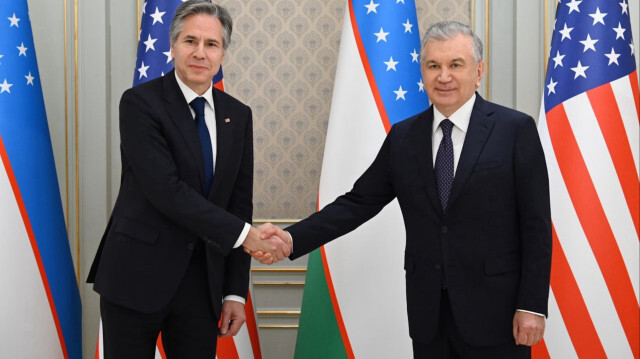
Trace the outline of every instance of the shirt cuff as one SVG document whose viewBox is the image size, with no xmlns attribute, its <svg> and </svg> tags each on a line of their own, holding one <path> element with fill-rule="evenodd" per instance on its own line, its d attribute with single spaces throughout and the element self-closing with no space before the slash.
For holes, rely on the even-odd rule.
<svg viewBox="0 0 640 359">
<path fill-rule="evenodd" d="M 543 317 L 547 317 L 545 315 L 535 312 L 534 312 L 520 309 L 516 309 L 516 311 L 524 312 L 536 315 Z"/>
<path fill-rule="evenodd" d="M 287 231 L 283 231 L 289 236 L 291 247 L 291 254 L 293 254 L 293 240 L 292 235 Z"/>
<path fill-rule="evenodd" d="M 239 302 L 243 304 L 243 306 L 246 302 L 245 298 L 235 295 L 228 295 L 223 298 L 223 301 L 225 301 L 229 300 Z"/>
<path fill-rule="evenodd" d="M 251 226 L 250 224 L 246 223 L 236 242 L 233 248 L 237 248 L 240 247 L 245 240 L 250 230 Z"/>
</svg>

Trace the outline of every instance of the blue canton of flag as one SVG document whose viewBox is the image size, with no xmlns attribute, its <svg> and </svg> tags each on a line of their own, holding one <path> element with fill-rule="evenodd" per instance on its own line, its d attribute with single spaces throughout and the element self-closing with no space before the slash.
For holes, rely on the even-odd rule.
<svg viewBox="0 0 640 359">
<path fill-rule="evenodd" d="M 551 45 L 550 56 L 545 84 L 544 100 L 546 112 L 560 103 L 581 93 L 627 75 L 635 70 L 634 47 L 631 35 L 631 27 L 627 0 L 613 1 L 575 0 L 559 2 Z"/>
<path fill-rule="evenodd" d="M 353 2 L 353 9 L 362 44 L 366 53 L 370 68 L 380 94 L 373 94 L 382 100 L 390 125 L 416 114 L 426 109 L 429 103 L 424 87 L 420 70 L 420 35 L 415 8 L 415 2 L 411 0 L 384 1 L 378 0 L 359 0 Z"/>
<path fill-rule="evenodd" d="M 0 308 L 1 325 L 11 329 L 3 332 L 0 343 L 4 357 L 50 357 L 81 358 L 81 303 L 68 241 L 41 85 L 28 10 L 27 0 L 0 1 L 0 195 L 0 227 L 3 231 L 0 252 L 11 256 L 0 257 L 0 272 L 10 275 L 0 275 L 3 291 L 3 304 Z"/>
<path fill-rule="evenodd" d="M 169 28 L 176 10 L 183 1 L 179 0 L 149 0 L 143 4 L 142 11 L 142 17 L 140 34 L 137 53 L 136 69 L 133 82 L 134 86 L 164 75 L 173 69 L 169 33 Z M 213 79 L 214 84 L 218 82 L 222 79 L 222 71 L 220 70 Z"/>
</svg>

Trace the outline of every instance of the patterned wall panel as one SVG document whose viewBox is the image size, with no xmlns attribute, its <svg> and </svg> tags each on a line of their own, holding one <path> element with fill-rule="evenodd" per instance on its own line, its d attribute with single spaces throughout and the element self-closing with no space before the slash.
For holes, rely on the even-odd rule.
<svg viewBox="0 0 640 359">
<path fill-rule="evenodd" d="M 254 115 L 255 170 L 254 197 L 254 219 L 291 219 L 304 218 L 316 210 L 318 187 L 338 53 L 346 2 L 342 0 L 219 0 L 218 2 L 228 8 L 234 20 L 232 42 L 224 65 L 225 85 L 228 92 L 252 107 Z M 434 22 L 449 19 L 470 22 L 470 0 L 417 0 L 416 5 L 421 32 Z"/>
</svg>

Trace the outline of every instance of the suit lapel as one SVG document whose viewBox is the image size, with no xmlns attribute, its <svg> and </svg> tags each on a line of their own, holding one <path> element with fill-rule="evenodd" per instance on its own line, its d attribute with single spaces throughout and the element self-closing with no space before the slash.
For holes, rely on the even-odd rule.
<svg viewBox="0 0 640 359">
<path fill-rule="evenodd" d="M 494 126 L 495 120 L 489 116 L 493 113 L 487 107 L 487 102 L 478 95 L 476 95 L 476 99 L 470 120 L 468 129 L 463 146 L 450 194 L 448 207 L 451 208 L 470 176 L 477 160 Z"/>
<path fill-rule="evenodd" d="M 205 177 L 204 172 L 204 161 L 198 133 L 188 105 L 181 91 L 175 78 L 174 69 L 163 77 L 163 88 L 166 104 L 166 109 L 169 116 L 184 138 L 185 144 L 188 150 L 191 154 L 199 173 L 201 188 L 204 190 Z"/>
<path fill-rule="evenodd" d="M 435 175 L 433 167 L 432 136 L 433 112 L 432 106 L 420 115 L 415 123 L 414 127 L 410 132 L 410 156 L 414 158 L 418 161 L 418 167 L 420 170 L 420 174 L 424 182 L 426 191 L 434 207 L 441 211 L 442 207 L 436 190 Z"/>
<path fill-rule="evenodd" d="M 213 88 L 213 97 L 216 120 L 216 133 L 217 153 L 215 161 L 215 167 L 213 183 L 209 193 L 213 194 L 220 190 L 225 177 L 224 174 L 229 165 L 229 161 L 233 160 L 233 153 L 231 153 L 233 146 L 233 120 L 230 115 L 228 106 L 221 98 L 220 90 Z"/>
</svg>

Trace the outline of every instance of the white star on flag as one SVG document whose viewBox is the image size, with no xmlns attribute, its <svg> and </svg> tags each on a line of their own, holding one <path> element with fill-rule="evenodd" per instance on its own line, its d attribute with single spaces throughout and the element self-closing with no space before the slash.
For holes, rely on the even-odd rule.
<svg viewBox="0 0 640 359">
<path fill-rule="evenodd" d="M 622 14 L 628 14 L 628 5 L 625 1 L 626 0 L 622 0 L 624 1 L 622 2 L 618 4 L 622 7 Z"/>
<path fill-rule="evenodd" d="M 396 4 L 400 3 L 405 4 L 404 0 L 397 0 L 396 3 Z"/>
<path fill-rule="evenodd" d="M 395 71 L 397 71 L 395 66 L 399 63 L 396 60 L 395 62 L 391 56 L 389 60 L 389 61 L 383 63 L 387 65 L 387 67 L 386 71 L 388 71 L 391 69 L 393 69 Z"/>
<path fill-rule="evenodd" d="M 401 99 L 406 100 L 404 96 L 407 92 L 402 89 L 402 87 L 401 85 L 397 91 L 392 91 L 397 95 L 396 100 L 397 100 Z"/>
<path fill-rule="evenodd" d="M 24 55 L 26 58 L 26 50 L 29 48 L 24 47 L 24 45 L 22 42 L 21 45 L 18 47 L 17 48 L 19 51 L 19 56 Z"/>
<path fill-rule="evenodd" d="M 139 78 L 140 80 L 143 76 L 146 77 L 147 77 L 147 73 L 146 73 L 149 68 L 149 66 L 145 66 L 144 64 L 144 60 L 143 62 L 142 60 L 141 67 L 137 69 L 139 72 L 140 73 Z"/>
<path fill-rule="evenodd" d="M 572 0 L 571 3 L 569 3 L 565 4 L 569 7 L 569 14 L 575 10 L 575 11 L 580 12 L 579 7 L 582 1 Z"/>
<path fill-rule="evenodd" d="M 167 51 L 162 53 L 167 57 L 167 59 L 166 63 L 170 63 L 172 59 L 171 51 Z"/>
<path fill-rule="evenodd" d="M 560 53 L 558 50 L 557 53 L 555 57 L 553 59 L 554 63 L 554 67 L 555 69 L 558 65 L 559 66 L 563 67 L 563 65 L 562 61 L 565 56 L 566 55 L 560 55 Z"/>
<path fill-rule="evenodd" d="M 145 52 L 146 52 L 150 49 L 155 51 L 154 43 L 158 40 L 156 39 L 152 39 L 150 33 L 147 40 L 143 42 L 146 46 L 146 48 Z"/>
<path fill-rule="evenodd" d="M 401 24 L 403 25 L 405 29 L 405 33 L 407 32 L 411 33 L 412 31 L 413 24 L 410 23 L 409 19 L 407 19 L 406 23 Z"/>
<path fill-rule="evenodd" d="M 0 54 L 0 59 L 5 55 Z M 1 65 L 1 61 L 0 63 Z"/>
<path fill-rule="evenodd" d="M 371 13 L 372 12 L 377 14 L 377 10 L 375 9 L 380 5 L 374 3 L 373 0 L 371 0 L 371 1 L 368 5 L 364 5 L 367 9 L 367 14 Z"/>
<path fill-rule="evenodd" d="M 157 21 L 158 22 L 163 23 L 162 16 L 166 13 L 164 12 L 159 12 L 159 10 L 157 6 L 155 12 L 155 13 L 150 15 L 153 19 L 153 24 L 151 25 L 155 25 Z"/>
<path fill-rule="evenodd" d="M 582 66 L 581 62 L 579 60 L 578 63 L 576 67 L 571 68 L 571 70 L 575 72 L 574 80 L 575 79 L 576 79 L 580 76 L 586 78 L 586 76 L 585 71 L 590 67 L 588 66 Z"/>
<path fill-rule="evenodd" d="M 567 28 L 567 24 L 565 22 L 563 30 L 558 31 L 562 34 L 562 36 L 561 41 L 565 39 L 566 38 L 571 39 L 570 32 L 574 29 L 572 28 Z"/>
<path fill-rule="evenodd" d="M 10 91 L 10 87 L 14 85 L 7 83 L 7 82 L 6 78 L 5 78 L 3 83 L 0 84 L 0 93 L 2 93 L 6 92 L 11 93 Z"/>
<path fill-rule="evenodd" d="M 15 13 L 13 13 L 12 17 L 6 18 L 9 19 L 11 23 L 10 26 L 10 27 L 14 26 L 19 27 L 18 23 L 20 20 L 20 19 L 16 17 Z"/>
<path fill-rule="evenodd" d="M 421 78 L 418 83 L 417 81 L 417 83 L 419 88 L 419 92 L 424 92 L 424 86 L 423 81 Z"/>
<path fill-rule="evenodd" d="M 412 56 L 412 62 L 414 62 L 418 63 L 419 61 L 418 62 L 419 56 L 419 52 L 418 54 L 415 48 L 412 53 L 409 54 Z"/>
<path fill-rule="evenodd" d="M 596 51 L 595 47 L 594 45 L 600 40 L 596 39 L 591 39 L 590 34 L 587 34 L 587 39 L 586 39 L 582 41 L 578 41 L 584 45 L 584 51 L 582 52 L 586 52 L 589 49 Z"/>
<path fill-rule="evenodd" d="M 554 82 L 552 78 L 551 77 L 550 82 L 547 86 L 548 90 L 548 95 L 552 93 L 556 94 L 555 93 L 555 87 L 557 84 L 557 82 Z"/>
<path fill-rule="evenodd" d="M 629 45 L 631 49 L 631 55 L 634 55 L 635 53 L 635 48 L 633 43 L 630 43 Z"/>
<path fill-rule="evenodd" d="M 386 34 L 381 26 L 380 31 L 381 32 L 375 33 L 373 34 L 377 36 L 377 40 L 376 42 L 382 41 L 387 42 L 386 36 L 390 34 L 387 31 Z"/>
<path fill-rule="evenodd" d="M 147 2 L 145 1 L 142 7 L 142 14 L 146 14 L 146 10 Z"/>
<path fill-rule="evenodd" d="M 607 54 L 606 53 L 604 54 L 608 59 L 609 57 L 609 61 L 608 65 L 610 65 L 613 63 L 614 63 L 619 66 L 618 59 L 621 55 L 620 54 L 616 54 L 613 47 L 612 46 L 611 53 Z"/>
<path fill-rule="evenodd" d="M 600 23 L 604 25 L 605 25 L 604 21 L 604 17 L 608 14 L 606 13 L 601 13 L 598 7 L 596 9 L 596 13 L 592 14 L 588 14 L 594 19 L 592 25 L 595 25 L 596 23 Z"/>
<path fill-rule="evenodd" d="M 27 80 L 27 85 L 33 85 L 33 82 L 34 78 L 31 74 L 30 71 L 25 77 Z"/>
<path fill-rule="evenodd" d="M 618 27 L 613 29 L 616 33 L 616 40 L 619 38 L 625 39 L 624 36 L 624 32 L 627 30 L 621 27 L 621 23 L 619 21 Z"/>
</svg>

